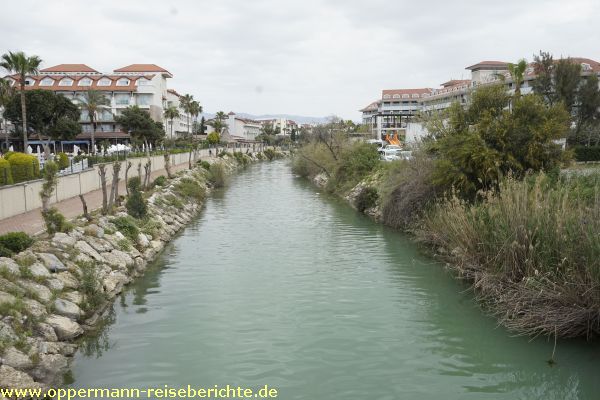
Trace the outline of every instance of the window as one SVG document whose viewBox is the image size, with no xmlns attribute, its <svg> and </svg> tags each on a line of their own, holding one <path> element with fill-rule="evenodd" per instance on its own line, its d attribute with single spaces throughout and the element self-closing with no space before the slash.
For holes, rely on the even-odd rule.
<svg viewBox="0 0 600 400">
<path fill-rule="evenodd" d="M 129 79 L 125 78 L 122 78 L 117 81 L 117 86 L 129 86 L 130 82 Z"/>
<path fill-rule="evenodd" d="M 409 98 L 411 97 L 407 94 L 404 94 L 403 93 L 402 98 Z"/>
<path fill-rule="evenodd" d="M 151 101 L 151 95 L 138 95 L 137 98 L 137 104 L 140 105 L 149 105 Z"/>
<path fill-rule="evenodd" d="M 25 85 L 28 86 L 32 86 L 34 83 L 35 82 L 31 79 L 27 78 L 25 80 Z"/>
<path fill-rule="evenodd" d="M 144 86 L 149 84 L 149 81 L 148 80 L 144 78 L 141 78 L 137 80 L 137 85 L 140 86 Z"/>
<path fill-rule="evenodd" d="M 582 70 L 585 71 L 590 71 L 591 69 L 591 65 L 588 63 L 581 63 Z"/>
<path fill-rule="evenodd" d="M 109 86 L 113 83 L 112 82 L 110 79 L 106 78 L 103 78 L 98 81 L 97 86 Z"/>
<path fill-rule="evenodd" d="M 115 96 L 115 100 L 116 104 L 121 105 L 129 105 L 129 101 L 130 97 L 128 94 L 120 94 Z"/>
<path fill-rule="evenodd" d="M 88 78 L 83 78 L 78 82 L 78 86 L 91 86 L 92 84 L 92 80 Z"/>
<path fill-rule="evenodd" d="M 419 94 L 415 94 L 417 93 L 413 94 L 412 93 L 412 98 L 419 98 Z"/>
<path fill-rule="evenodd" d="M 393 97 L 395 99 L 399 99 L 400 97 L 400 95 L 398 94 L 394 94 Z"/>
<path fill-rule="evenodd" d="M 390 99 L 390 95 L 388 94 L 387 94 L 383 96 L 383 99 Z"/>
<path fill-rule="evenodd" d="M 41 80 L 40 85 L 41 86 L 52 86 L 54 84 L 54 80 L 50 78 L 45 78 Z"/>
<path fill-rule="evenodd" d="M 72 86 L 73 84 L 73 80 L 69 78 L 64 78 L 59 82 L 59 86 Z"/>
</svg>

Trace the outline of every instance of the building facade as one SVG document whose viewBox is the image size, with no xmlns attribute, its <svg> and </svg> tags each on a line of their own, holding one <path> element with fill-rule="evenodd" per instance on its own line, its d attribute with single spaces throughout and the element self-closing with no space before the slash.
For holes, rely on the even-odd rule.
<svg viewBox="0 0 600 400">
<path fill-rule="evenodd" d="M 262 125 L 260 121 L 238 117 L 234 112 L 230 112 L 226 121 L 228 139 L 232 141 L 243 142 L 250 142 L 255 141 L 257 136 L 261 134 Z"/>
</svg>

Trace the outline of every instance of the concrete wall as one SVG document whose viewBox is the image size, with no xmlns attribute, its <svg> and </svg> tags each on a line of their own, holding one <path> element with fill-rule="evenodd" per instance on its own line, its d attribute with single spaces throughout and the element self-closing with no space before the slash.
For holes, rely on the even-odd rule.
<svg viewBox="0 0 600 400">
<path fill-rule="evenodd" d="M 41 200 L 39 194 L 42 188 L 43 180 L 35 180 L 18 184 L 0 187 L 0 220 L 6 218 L 27 212 L 41 207 Z M 59 177 L 57 188 L 50 204 L 93 191 L 101 188 L 97 164 L 93 168 L 77 173 Z M 129 173 L 129 177 L 137 176 L 138 163 L 142 165 L 142 177 L 144 173 L 143 167 L 146 162 L 147 158 L 135 158 L 128 160 L 133 163 Z M 171 154 L 171 165 L 176 165 L 188 163 L 189 153 Z M 160 155 L 151 157 L 152 171 L 164 170 L 164 157 Z M 106 169 L 107 180 L 109 184 L 112 180 L 112 165 L 108 163 Z M 121 161 L 120 179 L 124 179 L 125 175 L 126 163 Z M 208 149 L 199 150 L 199 157 L 208 157 Z"/>
</svg>

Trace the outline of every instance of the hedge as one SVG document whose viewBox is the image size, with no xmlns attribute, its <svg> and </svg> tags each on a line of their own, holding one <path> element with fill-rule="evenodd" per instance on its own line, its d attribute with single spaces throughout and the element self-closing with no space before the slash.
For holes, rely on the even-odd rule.
<svg viewBox="0 0 600 400">
<path fill-rule="evenodd" d="M 69 159 L 67 154 L 63 152 L 61 152 L 57 154 L 57 159 L 59 167 L 59 170 L 63 170 L 69 167 L 70 163 L 69 164 Z"/>
<path fill-rule="evenodd" d="M 600 146 L 577 146 L 574 148 L 575 154 L 575 159 L 578 161 L 600 161 Z"/>
<path fill-rule="evenodd" d="M 23 251 L 30 247 L 33 243 L 34 239 L 24 232 L 11 232 L 4 235 L 0 236 L 0 246 L 1 246 L 15 253 L 18 253 Z"/>
<path fill-rule="evenodd" d="M 9 161 L 11 168 L 13 182 L 17 183 L 39 178 L 40 174 L 39 162 L 36 156 L 20 153 L 11 154 Z"/>
<path fill-rule="evenodd" d="M 4 185 L 11 184 L 13 183 L 12 172 L 11 173 L 10 163 L 6 160 L 2 158 L 0 158 L 0 185 Z"/>
</svg>

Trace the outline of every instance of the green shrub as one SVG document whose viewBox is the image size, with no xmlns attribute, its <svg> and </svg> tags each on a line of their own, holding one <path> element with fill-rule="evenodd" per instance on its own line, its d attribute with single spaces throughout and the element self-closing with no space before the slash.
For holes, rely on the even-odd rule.
<svg viewBox="0 0 600 400">
<path fill-rule="evenodd" d="M 365 187 L 359 194 L 356 199 L 355 204 L 358 211 L 363 212 L 368 209 L 375 207 L 377 201 L 379 196 L 376 188 L 372 187 Z"/>
<path fill-rule="evenodd" d="M 3 157 L 5 160 L 9 160 L 10 157 L 12 157 L 12 155 L 16 154 L 19 152 L 11 151 L 6 151 L 8 152 L 4 153 Z"/>
<path fill-rule="evenodd" d="M 262 152 L 259 152 L 255 154 L 256 158 L 259 160 L 264 160 L 265 157 L 264 156 Z"/>
<path fill-rule="evenodd" d="M 166 202 L 168 204 L 178 209 L 182 209 L 184 208 L 184 204 L 183 203 L 179 198 L 174 195 L 168 195 L 164 197 L 164 199 Z"/>
<path fill-rule="evenodd" d="M 209 180 L 215 188 L 219 188 L 225 186 L 227 178 L 226 168 L 220 163 L 215 163 L 210 165 L 210 173 Z"/>
<path fill-rule="evenodd" d="M 22 182 L 39 178 L 40 176 L 40 171 L 39 162 L 36 156 L 20 153 L 15 153 L 10 156 L 9 160 L 12 176 L 14 183 Z"/>
<path fill-rule="evenodd" d="M 574 151 L 576 161 L 600 161 L 600 146 L 575 146 Z"/>
<path fill-rule="evenodd" d="M 222 150 L 218 155 L 218 157 L 222 158 L 226 156 L 230 156 L 230 152 L 229 154 L 226 150 Z"/>
<path fill-rule="evenodd" d="M 344 191 L 354 186 L 365 177 L 376 169 L 380 164 L 379 155 L 375 147 L 369 144 L 361 142 L 357 142 L 348 149 L 344 150 L 340 155 L 338 159 L 338 163 L 332 178 L 328 183 L 331 189 Z"/>
<path fill-rule="evenodd" d="M 15 254 L 11 250 L 5 247 L 4 245 L 0 244 L 0 257 L 7 257 L 9 258 L 13 256 Z"/>
<path fill-rule="evenodd" d="M 0 158 L 0 185 L 5 185 L 14 183 L 13 182 L 12 173 L 9 161 L 5 160 L 7 159 Z"/>
<path fill-rule="evenodd" d="M 189 198 L 197 202 L 201 202 L 204 201 L 206 193 L 205 188 L 195 181 L 189 178 L 184 178 L 175 186 L 174 191 L 181 196 Z"/>
<path fill-rule="evenodd" d="M 42 216 L 45 222 L 47 232 L 50 234 L 53 234 L 57 232 L 69 232 L 73 227 L 73 225 L 67 221 L 63 214 L 60 213 L 58 209 L 52 207 L 46 211 L 42 211 Z"/>
<path fill-rule="evenodd" d="M 277 153 L 276 151 L 270 148 L 266 148 L 263 153 L 268 160 L 271 161 L 276 157 Z"/>
<path fill-rule="evenodd" d="M 153 186 L 164 186 L 167 182 L 167 177 L 163 175 L 159 176 L 153 181 Z"/>
<path fill-rule="evenodd" d="M 106 295 L 103 290 L 101 281 L 94 261 L 86 262 L 79 263 L 81 273 L 80 276 L 80 291 L 84 298 L 81 307 L 86 313 L 91 313 L 106 301 Z"/>
<path fill-rule="evenodd" d="M 59 168 L 59 170 L 62 170 L 68 168 L 70 164 L 69 161 L 68 155 L 66 153 L 62 152 L 61 152 L 57 154 L 58 161 L 57 159 L 57 161 Z"/>
<path fill-rule="evenodd" d="M 136 244 L 139 233 L 139 229 L 137 225 L 135 220 L 129 216 L 124 217 L 117 217 L 111 221 L 115 226 L 123 235 L 131 240 Z"/>
<path fill-rule="evenodd" d="M 140 227 L 140 229 L 144 234 L 154 237 L 152 238 L 156 238 L 158 237 L 163 226 L 162 225 L 159 221 L 154 219 L 148 218 L 149 219 L 145 219 Z"/>
<path fill-rule="evenodd" d="M 248 156 L 241 152 L 234 152 L 233 155 L 237 162 L 239 164 L 245 167 L 246 166 L 249 164 L 250 160 Z"/>
<path fill-rule="evenodd" d="M 0 236 L 0 245 L 10 250 L 15 253 L 18 253 L 23 251 L 30 247 L 34 243 L 34 239 L 24 232 L 11 232 L 4 235 Z"/>
<path fill-rule="evenodd" d="M 200 160 L 198 163 L 201 167 L 208 171 L 210 170 L 210 166 L 211 164 L 209 162 Z"/>
<path fill-rule="evenodd" d="M 129 214 L 134 217 L 140 219 L 147 215 L 147 207 L 146 200 L 144 199 L 140 190 L 141 185 L 141 181 L 139 177 L 134 177 L 129 180 L 128 184 L 129 188 L 129 195 L 126 202 L 126 207 Z"/>
</svg>

